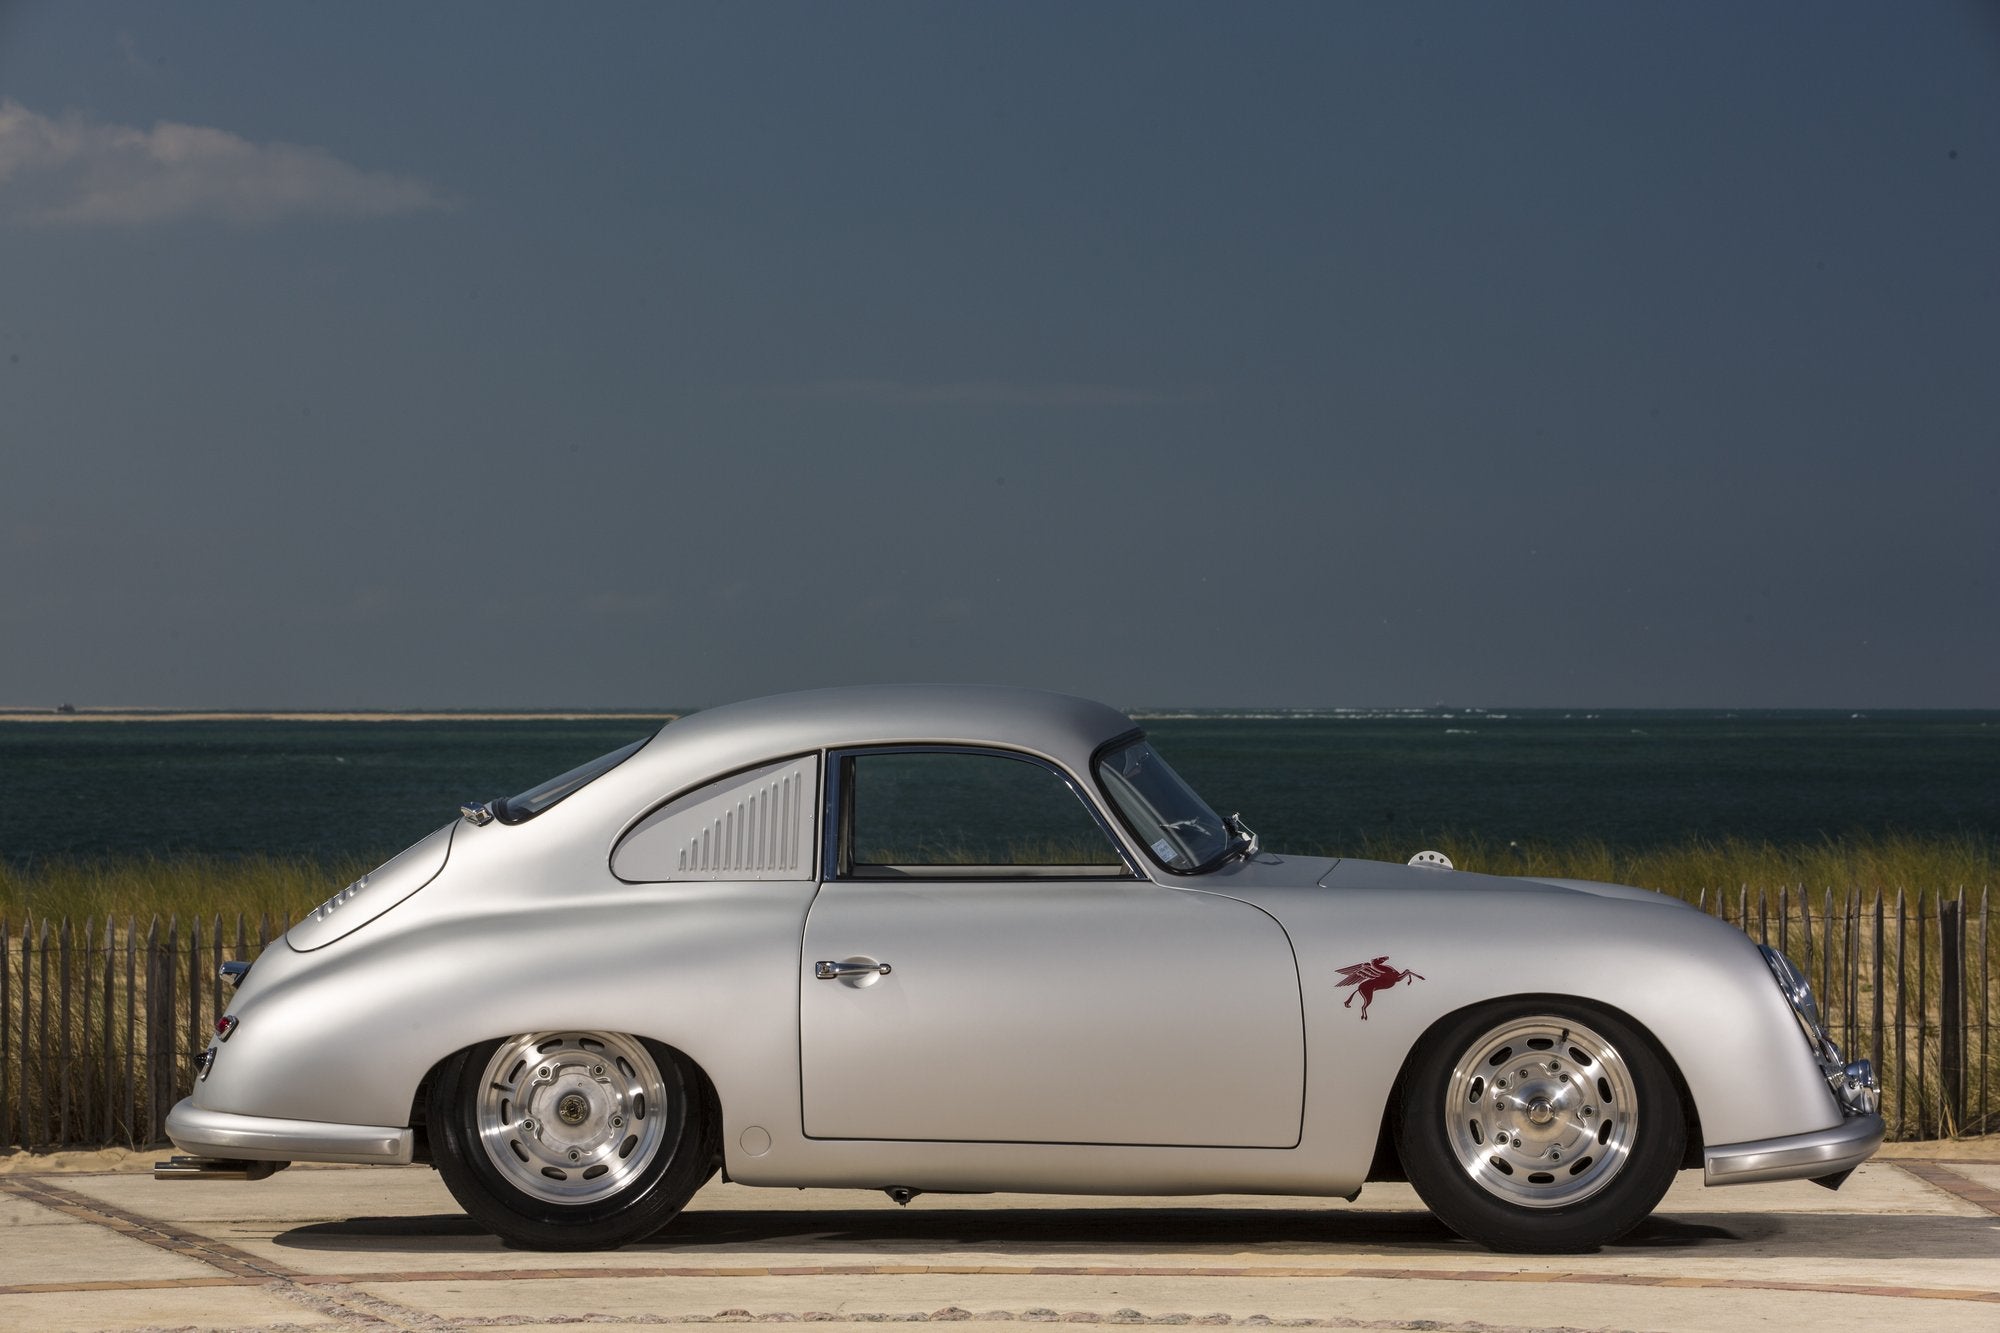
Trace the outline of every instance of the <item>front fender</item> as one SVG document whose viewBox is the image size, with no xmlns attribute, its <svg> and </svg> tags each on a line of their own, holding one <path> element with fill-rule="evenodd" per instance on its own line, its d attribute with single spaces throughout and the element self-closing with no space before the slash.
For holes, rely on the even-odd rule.
<svg viewBox="0 0 2000 1333">
<path fill-rule="evenodd" d="M 1747 935 L 1717 919 L 1666 900 L 1612 897 L 1513 880 L 1454 890 L 1449 876 L 1437 874 L 1435 888 L 1269 890 L 1242 895 L 1270 909 L 1293 937 L 1306 1004 L 1308 1053 L 1307 1146 L 1324 1152 L 1337 1173 L 1363 1179 L 1398 1076 L 1433 1026 L 1466 1009 L 1525 996 L 1565 997 L 1614 1009 L 1651 1035 L 1682 1077 L 1709 1145 L 1769 1139 L 1836 1126 L 1843 1117 L 1764 961 Z M 1375 994 L 1364 1022 L 1342 969 L 1378 958 L 1415 976 Z"/>
</svg>

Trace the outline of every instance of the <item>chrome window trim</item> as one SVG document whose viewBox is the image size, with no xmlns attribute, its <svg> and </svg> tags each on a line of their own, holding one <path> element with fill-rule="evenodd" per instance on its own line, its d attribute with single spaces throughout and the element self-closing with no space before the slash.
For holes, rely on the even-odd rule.
<svg viewBox="0 0 2000 1333">
<path fill-rule="evenodd" d="M 1100 744 L 1093 749 L 1089 761 L 1091 776 L 1106 805 L 1114 814 L 1118 825 L 1130 838 L 1133 845 L 1144 848 L 1147 860 L 1165 874 L 1180 880 L 1190 880 L 1209 874 L 1229 862 L 1233 854 L 1229 849 L 1203 863 L 1184 869 L 1169 865 L 1157 855 L 1128 818 L 1124 810 L 1105 788 L 1100 772 L 1101 761 L 1106 754 L 1135 742 L 1149 741 L 1149 734 L 1142 728 L 1135 727 Z M 1204 805 L 1208 804 L 1207 798 L 1198 792 L 1193 792 Z M 1182 777 L 1180 781 L 1192 791 L 1193 787 Z"/>
<path fill-rule="evenodd" d="M 823 802 L 821 812 L 821 882 L 881 882 L 852 874 L 842 867 L 842 846 L 851 836 L 852 806 L 846 799 L 849 780 L 848 761 L 864 756 L 894 754 L 955 754 L 999 758 L 1035 765 L 1055 775 L 1079 802 L 1119 857 L 1125 873 L 1088 875 L 1092 882 L 1148 881 L 1128 845 L 1091 795 L 1089 789 L 1058 764 L 1040 755 L 1001 747 L 954 744 L 898 743 L 834 748 L 824 752 L 821 767 Z M 964 883 L 964 877 L 909 875 L 895 877 L 902 883 Z M 1047 882 L 1052 877 L 1041 872 L 1015 875 L 994 875 L 981 881 Z"/>
</svg>

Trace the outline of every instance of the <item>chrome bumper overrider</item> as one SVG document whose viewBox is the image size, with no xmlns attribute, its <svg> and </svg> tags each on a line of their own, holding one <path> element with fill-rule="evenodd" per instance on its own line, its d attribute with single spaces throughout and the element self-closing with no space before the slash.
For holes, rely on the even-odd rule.
<svg viewBox="0 0 2000 1333">
<path fill-rule="evenodd" d="M 1880 1114 L 1852 1115 L 1837 1126 L 1800 1135 L 1710 1147 L 1704 1149 L 1704 1183 L 1711 1186 L 1799 1178 L 1815 1178 L 1843 1174 L 1866 1160 L 1881 1144 L 1886 1130 Z"/>
<path fill-rule="evenodd" d="M 180 1101 L 167 1116 L 166 1135 L 183 1151 L 208 1158 L 268 1161 L 309 1161 L 377 1164 L 408 1164 L 412 1159 L 415 1133 L 409 1128 L 366 1126 L 241 1115 L 197 1108 L 191 1098 Z"/>
</svg>

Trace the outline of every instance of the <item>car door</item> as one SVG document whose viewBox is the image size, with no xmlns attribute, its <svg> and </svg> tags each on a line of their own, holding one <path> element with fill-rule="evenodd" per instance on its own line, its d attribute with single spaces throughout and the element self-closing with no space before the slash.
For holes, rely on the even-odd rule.
<svg viewBox="0 0 2000 1333">
<path fill-rule="evenodd" d="M 838 752 L 830 757 L 823 877 L 807 919 L 801 969 L 800 1034 L 804 1131 L 810 1138 L 1287 1147 L 1299 1141 L 1304 1078 L 1303 1025 L 1297 970 L 1288 937 L 1263 910 L 1218 894 L 1156 883 L 1137 874 L 1073 779 L 1038 759 L 1003 751 L 911 747 Z"/>
</svg>

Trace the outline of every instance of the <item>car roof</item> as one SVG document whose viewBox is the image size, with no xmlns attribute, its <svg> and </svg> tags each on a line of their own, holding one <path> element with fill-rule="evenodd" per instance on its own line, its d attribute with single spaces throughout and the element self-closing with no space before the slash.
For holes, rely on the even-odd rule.
<svg viewBox="0 0 2000 1333">
<path fill-rule="evenodd" d="M 579 821 L 606 821 L 623 826 L 660 803 L 725 776 L 816 751 L 859 746 L 927 743 L 1013 749 L 1050 760 L 1080 777 L 1087 777 L 1091 757 L 1105 742 L 1138 730 L 1125 714 L 1095 701 L 1033 689 L 970 685 L 872 685 L 781 694 L 708 708 L 666 724 L 636 753 L 558 804 L 561 816 L 548 825 L 541 817 L 523 824 L 559 841 Z"/>
<path fill-rule="evenodd" d="M 793 692 L 717 706 L 668 724 L 642 755 L 656 752 L 675 761 L 696 761 L 704 771 L 717 774 L 766 760 L 818 749 L 881 744 L 937 743 L 1003 747 L 1031 752 L 1082 772 L 1093 752 L 1106 741 L 1135 729 L 1125 714 L 1095 701 L 1041 690 L 987 685 L 871 685 Z"/>
</svg>

